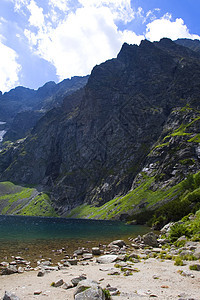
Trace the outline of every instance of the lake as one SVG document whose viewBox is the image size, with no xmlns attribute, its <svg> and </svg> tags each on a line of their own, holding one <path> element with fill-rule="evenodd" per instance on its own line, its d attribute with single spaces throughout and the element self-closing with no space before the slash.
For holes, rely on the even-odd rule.
<svg viewBox="0 0 200 300">
<path fill-rule="evenodd" d="M 90 248 L 94 246 L 98 246 L 101 243 L 106 244 L 115 239 L 122 239 L 127 240 L 129 236 L 135 237 L 139 234 L 144 234 L 149 231 L 149 228 L 137 225 L 127 225 L 122 222 L 114 221 L 91 220 L 79 219 L 53 218 L 18 216 L 14 216 L 0 215 L 0 261 L 2 261 L 13 256 L 20 255 L 29 260 L 36 260 L 42 257 L 50 257 L 55 254 L 55 250 L 63 248 L 67 249 L 68 253 L 72 254 L 74 250 L 80 247 L 85 247 Z M 54 260 L 56 261 L 56 256 Z"/>
</svg>

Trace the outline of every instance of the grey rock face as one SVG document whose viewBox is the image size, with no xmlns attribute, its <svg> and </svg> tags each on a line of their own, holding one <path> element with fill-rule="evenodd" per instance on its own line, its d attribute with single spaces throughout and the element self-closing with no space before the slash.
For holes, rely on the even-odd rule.
<svg viewBox="0 0 200 300">
<path fill-rule="evenodd" d="M 60 215 L 67 215 L 70 210 L 80 204 L 87 203 L 99 206 L 116 197 L 124 194 L 137 185 L 135 179 L 137 174 L 145 167 L 147 175 L 158 175 L 165 174 L 162 180 L 157 182 L 152 188 L 164 187 L 170 179 L 172 184 L 180 182 L 188 172 L 198 170 L 200 166 L 198 159 L 198 146 L 188 142 L 185 148 L 188 137 L 184 136 L 172 136 L 170 141 L 166 140 L 162 147 L 156 147 L 151 151 L 152 147 L 158 140 L 162 141 L 165 133 L 180 126 L 183 120 L 195 118 L 195 113 L 191 111 L 184 115 L 181 109 L 188 103 L 196 109 L 199 105 L 198 101 L 200 92 L 199 84 L 200 62 L 199 54 L 174 43 L 168 39 L 163 39 L 158 43 L 142 42 L 140 46 L 124 44 L 116 59 L 110 60 L 94 68 L 84 89 L 65 98 L 62 106 L 49 111 L 37 124 L 24 142 L 8 149 L 0 154 L 0 166 L 1 180 L 8 180 L 25 184 L 41 184 L 50 190 L 54 204 Z M 190 157 L 191 153 L 195 162 L 194 166 L 181 164 L 184 159 Z M 198 124 L 192 124 L 193 131 L 198 133 Z M 177 155 L 170 155 L 175 146 L 178 150 Z M 144 209 L 149 203 L 143 203 Z"/>
</svg>

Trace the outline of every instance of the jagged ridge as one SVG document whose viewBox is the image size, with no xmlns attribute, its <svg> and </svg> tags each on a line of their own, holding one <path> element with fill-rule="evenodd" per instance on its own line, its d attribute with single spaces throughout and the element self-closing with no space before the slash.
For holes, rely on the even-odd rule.
<svg viewBox="0 0 200 300">
<path fill-rule="evenodd" d="M 161 144 L 169 143 L 166 138 L 165 131 L 170 132 L 181 126 L 181 120 L 175 112 L 188 105 L 193 111 L 193 116 L 189 116 L 187 111 L 184 118 L 196 118 L 199 109 L 200 75 L 200 57 L 198 53 L 177 44 L 168 39 L 163 39 L 158 43 L 142 42 L 140 46 L 124 44 L 117 58 L 106 62 L 94 68 L 84 89 L 66 98 L 62 107 L 52 110 L 39 121 L 29 137 L 22 143 L 1 152 L 0 167 L 2 174 L 0 179 L 29 184 L 41 184 L 50 191 L 55 205 L 59 210 L 60 214 L 65 215 L 73 208 L 84 203 L 97 207 L 116 197 L 120 197 L 139 184 L 136 176 L 143 168 L 147 168 L 158 160 L 153 176 L 157 176 L 156 184 L 151 182 L 151 190 L 161 189 L 162 182 L 175 178 L 170 184 L 179 184 L 189 172 L 184 169 L 179 177 L 170 173 L 173 168 L 173 155 L 170 159 L 169 168 L 159 186 L 158 182 L 159 174 L 163 174 L 162 168 L 163 162 L 151 155 L 160 148 L 153 145 L 159 140 L 166 139 Z M 192 151 L 195 161 L 194 168 L 189 171 L 196 172 L 199 168 L 199 161 L 196 143 L 192 141 L 188 152 Z M 76 103 L 70 109 L 66 103 Z M 198 133 L 198 125 L 196 129 L 192 134 Z M 172 123 L 172 129 L 167 128 Z M 181 160 L 186 159 L 183 154 Z M 117 214 L 113 213 L 112 218 Z M 132 215 L 135 210 L 131 210 Z"/>
</svg>

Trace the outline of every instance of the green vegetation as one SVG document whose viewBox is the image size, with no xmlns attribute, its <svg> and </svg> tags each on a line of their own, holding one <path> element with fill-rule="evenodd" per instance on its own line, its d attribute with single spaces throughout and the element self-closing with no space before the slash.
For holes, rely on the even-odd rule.
<svg viewBox="0 0 200 300">
<path fill-rule="evenodd" d="M 97 207 L 90 205 L 84 204 L 73 209 L 68 216 L 69 217 L 83 218 L 110 219 L 114 219 L 118 215 L 122 213 L 127 213 L 130 215 L 130 219 L 135 218 L 135 213 L 133 217 L 133 211 L 138 210 L 143 207 L 142 211 L 142 215 L 141 219 L 144 218 L 144 223 L 146 220 L 146 215 L 150 216 L 152 214 L 146 209 L 150 209 L 154 204 L 164 199 L 169 201 L 178 194 L 180 189 L 178 185 L 168 190 L 160 190 L 154 191 L 150 188 L 155 181 L 155 177 L 146 177 L 141 185 L 132 191 L 130 191 L 127 195 L 120 197 L 115 198 L 101 206 Z M 136 219 L 138 220 L 139 216 Z"/>
<path fill-rule="evenodd" d="M 183 265 L 183 261 L 178 255 L 175 259 L 174 265 L 179 266 L 183 266 L 184 264 Z"/>
<path fill-rule="evenodd" d="M 195 265 L 190 265 L 189 268 L 191 270 L 199 271 L 198 265 L 194 264 Z"/>
<path fill-rule="evenodd" d="M 25 207 L 20 210 L 18 214 L 22 215 L 35 216 L 39 216 L 54 217 L 58 216 L 53 208 L 50 203 L 50 200 L 48 195 L 42 193 L 42 194 L 36 197 Z"/>
<path fill-rule="evenodd" d="M 110 300 L 111 298 L 110 291 L 106 289 L 103 289 L 103 292 L 105 296 L 105 300 Z"/>
<path fill-rule="evenodd" d="M 29 188 L 16 185 L 10 182 L 0 182 L 0 214 L 14 214 L 34 216 L 57 216 L 57 215 L 51 205 L 50 200 L 47 194 L 42 193 L 38 193 L 38 191 L 34 188 Z"/>
<path fill-rule="evenodd" d="M 169 239 L 173 242 L 177 240 L 180 237 L 184 235 L 189 238 L 193 238 L 191 239 L 195 241 L 200 241 L 200 210 L 198 211 L 197 211 L 195 215 L 191 215 L 190 213 L 187 217 L 182 218 L 182 220 L 181 221 L 174 224 L 175 225 L 171 227 L 169 234 Z"/>
</svg>

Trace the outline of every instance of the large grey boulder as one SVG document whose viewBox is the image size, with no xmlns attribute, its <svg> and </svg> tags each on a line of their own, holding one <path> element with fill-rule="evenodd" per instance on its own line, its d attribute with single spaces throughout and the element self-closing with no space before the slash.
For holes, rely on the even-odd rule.
<svg viewBox="0 0 200 300">
<path fill-rule="evenodd" d="M 95 287 L 93 287 L 89 288 L 82 292 L 77 294 L 76 296 L 75 294 L 75 300 L 105 300 L 105 296 L 101 287 L 97 286 Z"/>
<path fill-rule="evenodd" d="M 80 281 L 78 284 L 74 293 L 74 297 L 78 294 L 84 291 L 89 288 L 95 288 L 99 286 L 99 285 L 96 281 L 87 279 Z"/>
<path fill-rule="evenodd" d="M 153 232 L 150 232 L 144 235 L 143 236 L 143 240 L 145 244 L 153 247 L 158 247 L 158 244 L 156 236 Z"/>
<path fill-rule="evenodd" d="M 119 256 L 115 255 L 107 254 L 109 255 L 105 255 L 101 256 L 96 260 L 98 263 L 105 264 L 111 263 L 117 260 L 119 258 L 117 257 Z"/>
</svg>

